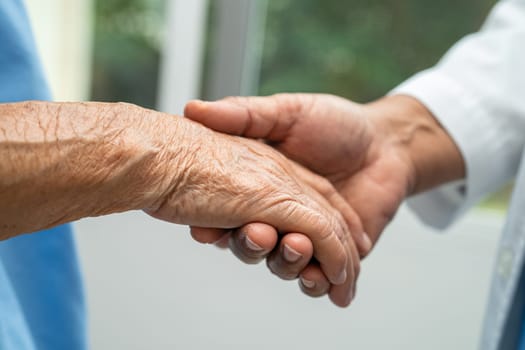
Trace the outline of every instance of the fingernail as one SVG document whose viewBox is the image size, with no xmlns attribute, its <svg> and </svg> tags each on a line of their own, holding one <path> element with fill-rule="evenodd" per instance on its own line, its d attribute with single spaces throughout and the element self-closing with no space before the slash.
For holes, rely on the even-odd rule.
<svg viewBox="0 0 525 350">
<path fill-rule="evenodd" d="M 369 252 L 371 249 L 373 244 L 369 237 L 367 233 L 363 232 L 362 235 L 362 240 L 363 246 L 362 248 L 367 252 Z"/>
<path fill-rule="evenodd" d="M 315 287 L 315 282 L 304 278 L 302 277 L 300 277 L 300 280 L 303 285 L 304 286 L 309 289 L 311 289 Z"/>
<path fill-rule="evenodd" d="M 284 259 L 289 262 L 292 263 L 294 263 L 298 261 L 302 256 L 302 254 L 301 254 L 286 244 L 284 244 L 283 253 Z"/>
<path fill-rule="evenodd" d="M 247 248 L 253 251 L 258 252 L 262 251 L 263 249 L 263 248 L 259 246 L 259 245 L 255 243 L 247 236 L 246 235 L 244 240 Z"/>
<path fill-rule="evenodd" d="M 334 283 L 335 284 L 340 285 L 338 284 L 342 284 L 346 281 L 347 275 L 346 269 L 344 269 L 344 271 L 343 269 Z"/>
</svg>

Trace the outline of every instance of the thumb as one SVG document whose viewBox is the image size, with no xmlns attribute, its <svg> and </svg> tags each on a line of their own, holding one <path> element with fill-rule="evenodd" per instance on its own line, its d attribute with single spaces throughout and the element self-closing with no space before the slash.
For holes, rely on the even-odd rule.
<svg viewBox="0 0 525 350">
<path fill-rule="evenodd" d="M 269 141 L 278 142 L 283 141 L 294 124 L 301 115 L 302 107 L 307 101 L 308 95 L 302 94 L 280 94 L 266 97 L 230 97 L 214 102 L 206 102 L 198 100 L 191 101 L 186 105 L 184 113 L 186 117 L 214 130 L 225 133 L 252 138 L 261 138 Z"/>
</svg>

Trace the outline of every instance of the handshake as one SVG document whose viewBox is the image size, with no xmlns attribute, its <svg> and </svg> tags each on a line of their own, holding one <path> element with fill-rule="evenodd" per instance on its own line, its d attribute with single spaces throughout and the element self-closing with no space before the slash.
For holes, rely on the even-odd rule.
<svg viewBox="0 0 525 350">
<path fill-rule="evenodd" d="M 0 183 L 0 223 L 0 238 L 8 238 L 81 218 L 131 210 L 143 210 L 153 217 L 175 223 L 190 225 L 193 238 L 200 242 L 228 246 L 245 263 L 255 263 L 265 259 L 270 270 L 284 280 L 299 278 L 301 291 L 314 298 L 328 294 L 335 305 L 347 307 L 354 298 L 361 259 L 368 254 L 404 199 L 409 195 L 465 176 L 463 160 L 453 141 L 423 105 L 409 96 L 390 96 L 364 106 L 332 95 L 281 94 L 268 97 L 230 98 L 215 102 L 191 101 L 185 108 L 185 119 L 126 104 L 29 102 L 2 105 L 0 145 L 0 179 L 16 179 Z"/>
<path fill-rule="evenodd" d="M 195 219 L 190 222 L 194 240 L 229 248 L 242 261 L 254 264 L 265 258 L 270 270 L 279 277 L 288 280 L 298 278 L 301 290 L 309 296 L 318 297 L 327 294 L 336 306 L 347 307 L 355 296 L 360 260 L 368 254 L 381 233 L 392 218 L 406 196 L 461 176 L 461 158 L 448 136 L 425 108 L 414 99 L 404 96 L 393 96 L 367 106 L 329 95 L 283 94 L 269 97 L 229 98 L 216 102 L 192 101 L 185 108 L 186 117 L 216 131 L 235 136 L 230 138 L 223 135 L 196 136 L 198 153 L 192 159 L 196 160 L 199 168 L 188 179 L 191 188 L 198 188 L 197 192 L 186 193 L 192 200 L 184 201 L 190 205 L 198 197 L 206 198 Z M 442 152 L 456 153 L 460 170 L 444 178 L 432 173 L 434 167 L 425 157 L 439 157 Z M 171 209 L 161 209 L 152 214 L 157 217 L 170 220 Z M 210 216 L 210 212 L 221 215 L 203 224 L 203 219 Z M 445 149 L 432 149 L 428 142 L 440 140 L 434 145 Z M 216 209 L 212 203 L 220 203 Z"/>
</svg>

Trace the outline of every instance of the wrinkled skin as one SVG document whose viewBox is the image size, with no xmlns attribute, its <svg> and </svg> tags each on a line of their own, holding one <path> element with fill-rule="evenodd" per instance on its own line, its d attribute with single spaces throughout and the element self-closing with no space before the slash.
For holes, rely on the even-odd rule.
<svg viewBox="0 0 525 350">
<path fill-rule="evenodd" d="M 191 156 L 186 156 L 182 168 L 187 169 L 176 186 L 157 208 L 146 210 L 150 215 L 163 220 L 201 227 L 235 228 L 254 222 L 270 224 L 279 232 L 308 234 L 314 256 L 320 263 L 319 268 L 329 274 L 329 280 L 338 285 L 334 289 L 334 303 L 343 306 L 347 305 L 355 287 L 355 281 L 359 272 L 359 255 L 346 224 L 351 223 L 353 229 L 362 231 L 361 224 L 357 216 L 326 180 L 297 165 L 269 146 L 254 140 L 215 133 L 195 123 L 193 139 L 194 143 Z M 245 237 L 239 237 L 237 244 L 245 244 Z"/>
<path fill-rule="evenodd" d="M 345 201 L 358 215 L 362 222 L 363 230 L 356 230 L 352 223 L 353 218 L 345 217 L 362 256 L 366 255 L 385 227 L 395 214 L 401 203 L 414 186 L 414 167 L 410 158 L 407 154 L 403 140 L 392 137 L 391 130 L 379 122 L 386 110 L 380 105 L 361 105 L 331 95 L 282 94 L 269 97 L 231 98 L 216 102 L 193 101 L 186 106 L 185 115 L 215 130 L 235 135 L 264 140 L 282 153 L 316 173 L 325 177 Z M 274 249 L 272 237 L 276 234 L 274 229 L 265 225 L 254 224 L 240 229 L 243 235 L 234 234 L 229 244 L 236 255 L 246 262 L 246 256 L 252 256 L 252 262 L 267 257 L 268 266 L 278 276 L 287 279 L 301 275 L 301 290 L 311 296 L 320 296 L 334 289 L 315 263 L 306 262 L 312 251 L 305 236 L 295 235 L 291 239 L 283 238 L 280 246 Z M 218 241 L 221 246 L 225 240 L 223 231 L 195 229 L 194 239 L 203 242 Z M 292 249 L 303 254 L 302 264 L 291 264 L 284 258 L 282 241 L 286 241 Z M 239 237 L 249 236 L 252 241 L 259 242 L 265 249 L 255 254 L 240 241 Z M 337 296 L 330 292 L 332 300 Z"/>
<path fill-rule="evenodd" d="M 307 236 L 321 268 L 331 282 L 348 295 L 353 288 L 359 266 L 358 255 L 341 212 L 349 209 L 332 207 L 345 202 L 332 196 L 326 198 L 316 189 L 327 185 L 325 181 L 301 168 L 267 145 L 251 140 L 217 133 L 192 121 L 127 104 L 26 102 L 0 105 L 0 240 L 86 217 L 142 209 L 154 217 L 176 223 L 205 227 L 234 228 L 255 222 L 264 223 L 284 233 L 300 233 Z M 347 300 L 338 299 L 341 305 Z"/>
</svg>

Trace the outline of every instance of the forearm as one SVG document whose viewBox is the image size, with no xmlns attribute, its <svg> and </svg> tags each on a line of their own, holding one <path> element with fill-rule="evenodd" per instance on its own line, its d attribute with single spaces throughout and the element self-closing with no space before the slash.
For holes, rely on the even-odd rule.
<svg viewBox="0 0 525 350">
<path fill-rule="evenodd" d="M 425 191 L 448 182 L 464 178 L 466 172 L 464 159 L 454 141 L 428 109 L 416 99 L 408 96 L 397 95 L 386 97 L 368 106 L 373 109 L 372 117 L 384 137 L 391 146 L 397 149 L 399 155 L 406 158 L 408 169 L 407 173 L 409 177 L 407 194 L 410 195 Z"/>
<path fill-rule="evenodd" d="M 516 175 L 525 143 L 525 100 L 522 95 L 525 88 L 524 70 L 522 62 L 525 55 L 525 46 L 521 44 L 525 41 L 525 2 L 518 0 L 507 0 L 498 2 L 480 31 L 464 38 L 451 48 L 436 66 L 414 76 L 394 89 L 393 94 L 409 95 L 418 100 L 432 112 L 447 131 L 458 146 L 464 159 L 466 174 L 463 186 L 446 186 L 429 196 L 421 197 L 417 205 L 426 205 L 422 202 L 431 201 L 435 209 L 438 204 L 442 209 L 433 221 L 433 225 L 450 223 L 453 219 L 487 195 L 499 189 Z M 426 217 L 431 215 L 420 213 Z"/>
<path fill-rule="evenodd" d="M 174 145 L 183 145 L 182 140 L 176 140 L 184 133 L 177 118 L 125 104 L 28 102 L 0 105 L 0 238 L 5 239 L 15 235 L 45 228 L 89 216 L 96 216 L 153 206 L 177 174 L 163 174 L 160 168 L 163 162 L 174 162 L 178 151 Z M 170 150 L 166 150 L 165 144 L 171 145 Z"/>
</svg>

